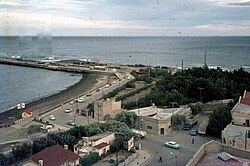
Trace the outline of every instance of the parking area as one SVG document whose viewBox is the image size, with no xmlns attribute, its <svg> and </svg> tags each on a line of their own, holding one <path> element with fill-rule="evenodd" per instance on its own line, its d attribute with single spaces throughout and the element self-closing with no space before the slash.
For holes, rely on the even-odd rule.
<svg viewBox="0 0 250 166">
<path fill-rule="evenodd" d="M 142 147 L 146 149 L 152 153 L 154 158 L 145 165 L 163 165 L 174 166 L 178 165 L 179 166 L 183 166 L 187 164 L 187 163 L 200 147 L 203 144 L 213 139 L 219 141 L 221 140 L 217 138 L 213 138 L 205 136 L 191 136 L 190 132 L 192 131 L 190 130 L 178 130 L 180 131 L 175 131 L 166 136 L 156 135 L 147 135 L 144 139 L 139 141 L 142 143 Z M 174 149 L 164 146 L 165 141 L 173 141 L 177 142 L 180 146 L 180 148 L 178 149 Z M 159 162 L 158 159 L 161 155 L 163 162 Z M 194 143 L 192 143 L 192 138 L 194 141 Z"/>
</svg>

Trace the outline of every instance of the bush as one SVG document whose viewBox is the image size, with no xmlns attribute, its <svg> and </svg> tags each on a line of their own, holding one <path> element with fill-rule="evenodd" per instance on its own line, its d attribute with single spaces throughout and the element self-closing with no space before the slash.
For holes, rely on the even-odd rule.
<svg viewBox="0 0 250 166">
<path fill-rule="evenodd" d="M 135 83 L 133 82 L 130 82 L 126 83 L 126 88 L 135 88 Z"/>
<path fill-rule="evenodd" d="M 83 166 L 88 166 L 93 164 L 99 161 L 100 159 L 101 161 L 101 156 L 100 158 L 99 153 L 95 152 L 91 152 L 91 153 L 80 158 L 80 164 Z"/>
</svg>

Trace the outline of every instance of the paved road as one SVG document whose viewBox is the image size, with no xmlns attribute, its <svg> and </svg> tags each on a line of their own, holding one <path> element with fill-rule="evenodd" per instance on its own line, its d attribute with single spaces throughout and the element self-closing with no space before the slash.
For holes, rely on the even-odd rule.
<svg viewBox="0 0 250 166">
<path fill-rule="evenodd" d="M 178 165 L 179 166 L 185 166 L 187 163 L 200 147 L 203 144 L 215 138 L 199 136 L 191 136 L 189 131 L 179 130 L 181 131 L 175 131 L 172 136 L 171 132 L 168 136 L 154 135 L 147 135 L 146 139 L 141 140 L 142 146 L 148 150 L 153 154 L 153 158 L 151 161 L 146 164 L 149 166 L 153 165 L 156 166 L 164 166 L 162 165 L 174 166 Z M 164 146 L 165 141 L 175 141 L 180 144 L 181 148 L 177 150 L 169 148 Z M 163 162 L 158 162 L 157 157 L 162 156 L 163 160 Z M 193 145 L 191 142 L 192 138 L 194 138 L 195 142 Z M 221 140 L 216 140 L 219 141 Z"/>
<path fill-rule="evenodd" d="M 86 124 L 97 122 L 97 120 L 90 117 L 83 116 L 76 114 L 75 113 L 76 108 L 80 109 L 81 110 L 86 110 L 86 107 L 91 103 L 101 98 L 105 95 L 130 81 L 130 79 L 122 78 L 124 79 L 121 79 L 117 80 L 110 85 L 108 87 L 108 84 L 100 88 L 99 87 L 99 91 L 93 91 L 89 93 L 92 95 L 88 96 L 78 96 L 78 98 L 83 98 L 84 100 L 84 102 L 75 104 L 72 104 L 68 103 L 59 108 L 58 108 L 43 116 L 42 117 L 45 121 L 49 121 L 54 124 L 56 124 L 68 128 L 73 127 L 66 124 L 66 121 L 71 120 L 75 121 L 76 123 L 76 125 L 88 125 Z M 56 120 L 55 121 L 51 121 L 49 118 L 52 113 L 56 118 Z M 68 113 L 65 113 L 66 108 L 67 109 L 72 109 L 72 112 Z"/>
</svg>

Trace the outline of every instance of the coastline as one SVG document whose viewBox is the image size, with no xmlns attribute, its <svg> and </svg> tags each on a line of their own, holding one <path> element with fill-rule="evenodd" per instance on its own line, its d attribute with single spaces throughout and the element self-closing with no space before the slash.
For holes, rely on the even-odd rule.
<svg viewBox="0 0 250 166">
<path fill-rule="evenodd" d="M 77 96 L 83 95 L 84 94 L 91 89 L 97 84 L 98 80 L 101 76 L 100 74 L 82 74 L 82 77 L 79 82 L 75 83 L 74 85 L 70 86 L 64 90 L 61 91 L 55 94 L 36 100 L 26 104 L 26 108 L 18 110 L 16 107 L 12 109 L 10 109 L 4 112 L 0 113 L 0 120 L 8 119 L 8 117 L 15 117 L 15 119 L 17 119 L 21 118 L 21 114 L 25 109 L 29 109 L 33 111 L 33 115 L 37 115 L 44 111 L 54 107 L 69 100 L 73 99 Z"/>
</svg>

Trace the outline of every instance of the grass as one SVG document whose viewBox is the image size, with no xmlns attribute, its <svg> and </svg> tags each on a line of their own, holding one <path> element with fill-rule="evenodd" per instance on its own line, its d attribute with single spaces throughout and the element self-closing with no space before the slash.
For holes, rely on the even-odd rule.
<svg viewBox="0 0 250 166">
<path fill-rule="evenodd" d="M 42 126 L 40 125 L 32 125 L 28 127 L 27 132 L 29 134 L 33 134 L 41 132 L 40 127 Z"/>
</svg>

